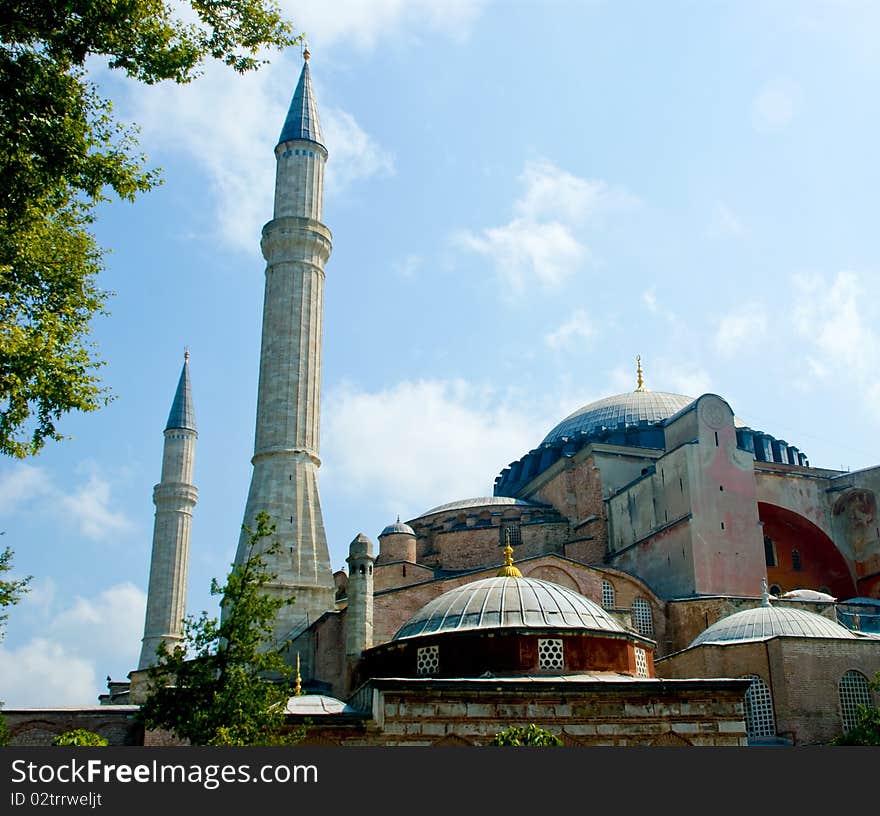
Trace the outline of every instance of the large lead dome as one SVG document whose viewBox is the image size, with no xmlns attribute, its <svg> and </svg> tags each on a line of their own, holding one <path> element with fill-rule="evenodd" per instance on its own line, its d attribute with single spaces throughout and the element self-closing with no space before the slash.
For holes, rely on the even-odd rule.
<svg viewBox="0 0 880 816">
<path fill-rule="evenodd" d="M 542 445 L 554 442 L 564 437 L 574 438 L 581 434 L 592 435 L 603 427 L 611 430 L 637 426 L 650 426 L 670 417 L 693 402 L 695 398 L 679 394 L 643 390 L 620 394 L 604 398 L 582 407 L 565 418 L 543 439 Z"/>
<path fill-rule="evenodd" d="M 587 598 L 569 589 L 549 582 L 530 578 L 500 576 L 481 580 L 449 590 L 422 607 L 394 636 L 396 640 L 439 632 L 516 627 L 531 627 L 570 628 L 618 632 L 625 632 L 624 628 L 602 608 Z"/>
</svg>

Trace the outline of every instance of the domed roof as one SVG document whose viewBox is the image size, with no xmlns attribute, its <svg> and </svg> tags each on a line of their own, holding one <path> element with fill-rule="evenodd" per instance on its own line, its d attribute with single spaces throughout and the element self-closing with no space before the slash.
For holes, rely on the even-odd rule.
<svg viewBox="0 0 880 816">
<path fill-rule="evenodd" d="M 580 594 L 559 585 L 536 579 L 499 576 L 476 581 L 447 591 L 424 606 L 400 628 L 393 639 L 398 640 L 438 632 L 517 627 L 535 627 L 570 628 L 617 632 L 627 631 L 614 618 L 598 605 Z"/>
<path fill-rule="evenodd" d="M 382 536 L 392 534 L 402 534 L 415 535 L 415 532 L 412 527 L 405 523 L 400 521 L 399 516 L 397 521 L 385 527 L 379 535 Z"/>
<path fill-rule="evenodd" d="M 613 429 L 642 425 L 653 425 L 674 415 L 694 401 L 693 397 L 672 393 L 641 390 L 615 395 L 601 399 L 582 407 L 565 418 L 543 439 L 542 445 L 554 442 L 563 437 L 574 437 L 580 434 L 591 434 L 603 427 Z"/>
<path fill-rule="evenodd" d="M 744 610 L 725 617 L 710 626 L 694 639 L 690 647 L 706 644 L 726 643 L 764 640 L 777 636 L 849 639 L 856 637 L 852 632 L 836 622 L 817 614 L 793 608 L 780 608 L 766 605 L 755 608 Z"/>
<path fill-rule="evenodd" d="M 489 497 L 480 497 L 458 500 L 437 506 L 422 513 L 418 518 L 423 518 L 441 512 L 446 512 L 484 507 L 495 506 L 539 507 L 546 506 L 535 502 L 503 496 L 491 496 Z"/>
</svg>

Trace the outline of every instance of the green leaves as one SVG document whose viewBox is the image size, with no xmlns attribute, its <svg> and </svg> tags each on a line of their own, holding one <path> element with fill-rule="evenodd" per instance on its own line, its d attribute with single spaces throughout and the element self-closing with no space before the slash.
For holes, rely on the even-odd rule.
<svg viewBox="0 0 880 816">
<path fill-rule="evenodd" d="M 27 592 L 31 578 L 30 576 L 22 579 L 8 580 L 2 578 L 3 574 L 11 570 L 13 551 L 8 547 L 0 553 L 0 610 L 17 603 L 23 594 Z M 0 641 L 4 634 L 3 630 L 7 617 L 7 613 L 1 613 L 0 618 Z"/>
<path fill-rule="evenodd" d="M 110 293 L 101 290 L 98 283 L 105 256 L 89 229 L 97 204 L 112 194 L 127 201 L 161 183 L 157 172 L 146 168 L 146 159 L 139 151 L 136 128 L 116 121 L 111 104 L 86 77 L 84 63 L 89 56 L 105 57 L 110 65 L 147 84 L 168 80 L 185 84 L 197 77 L 206 58 L 217 58 L 240 72 L 256 69 L 267 60 L 259 56 L 265 49 L 284 48 L 299 41 L 272 0 L 194 0 L 185 23 L 176 13 L 184 4 L 153 0 L 5 0 L 0 9 L 0 453 L 22 458 L 37 453 L 47 441 L 63 439 L 56 424 L 68 411 L 94 411 L 110 399 L 97 374 L 104 361 L 88 340 L 93 316 L 102 313 Z"/>
<path fill-rule="evenodd" d="M 158 664 L 149 670 L 150 692 L 139 713 L 146 728 L 164 728 L 195 745 L 249 745 L 291 743 L 303 738 L 301 729 L 284 734 L 285 704 L 292 692 L 289 683 L 292 672 L 280 653 L 284 645 L 272 642 L 274 621 L 281 608 L 293 603 L 293 599 L 281 599 L 268 594 L 264 586 L 275 577 L 267 571 L 265 555 L 277 553 L 279 544 L 270 540 L 275 528 L 266 513 L 256 516 L 257 528 L 255 532 L 245 529 L 249 536 L 248 558 L 232 569 L 224 586 L 212 581 L 212 594 L 221 596 L 221 619 L 212 618 L 206 613 L 184 620 L 184 642 L 173 649 L 160 647 Z"/>
<path fill-rule="evenodd" d="M 491 746 L 542 747 L 559 746 L 563 744 L 561 739 L 550 732 L 530 722 L 526 727 L 516 726 L 511 726 L 504 731 L 497 733 L 489 744 Z"/>
</svg>

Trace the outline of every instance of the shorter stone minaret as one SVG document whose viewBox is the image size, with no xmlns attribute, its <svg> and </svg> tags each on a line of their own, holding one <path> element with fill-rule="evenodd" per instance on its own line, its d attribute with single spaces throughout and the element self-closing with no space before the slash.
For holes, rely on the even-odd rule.
<svg viewBox="0 0 880 816">
<path fill-rule="evenodd" d="M 351 543 L 349 556 L 346 560 L 349 568 L 348 599 L 345 622 L 345 645 L 346 657 L 350 665 L 359 659 L 363 651 L 373 646 L 373 579 L 374 551 L 373 542 L 361 532 Z"/>
<path fill-rule="evenodd" d="M 198 491 L 192 483 L 195 447 L 197 436 L 192 401 L 188 364 L 189 353 L 185 352 L 183 366 L 166 427 L 161 477 L 153 492 L 153 501 L 156 507 L 151 562 L 142 650 L 138 668 L 145 669 L 154 664 L 158 645 L 164 642 L 170 647 L 182 641 L 183 629 L 182 622 L 186 612 L 186 592 L 192 511 L 197 501 Z"/>
</svg>

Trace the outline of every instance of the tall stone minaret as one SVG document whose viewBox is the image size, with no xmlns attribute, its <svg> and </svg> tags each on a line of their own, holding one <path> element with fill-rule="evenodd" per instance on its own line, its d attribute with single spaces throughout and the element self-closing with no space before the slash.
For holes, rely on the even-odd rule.
<svg viewBox="0 0 880 816">
<path fill-rule="evenodd" d="M 335 607 L 335 591 L 318 490 L 319 434 L 324 267 L 331 253 L 331 231 L 321 222 L 324 168 L 328 156 L 319 122 L 306 51 L 304 65 L 276 149 L 276 180 L 273 219 L 263 227 L 261 247 L 266 262 L 261 351 L 252 478 L 243 523 L 254 531 L 256 513 L 266 511 L 276 526 L 275 538 L 282 543 L 281 553 L 268 561 L 268 569 L 277 576 L 266 588 L 280 597 L 295 597 L 295 603 L 283 608 L 274 633 L 278 640 Z M 242 531 L 235 563 L 243 563 L 249 537 Z"/>
<path fill-rule="evenodd" d="M 144 669 L 156 663 L 156 649 L 162 641 L 171 647 L 182 640 L 182 621 L 186 612 L 186 592 L 192 512 L 198 497 L 198 492 L 192 481 L 197 434 L 194 416 L 188 364 L 189 355 L 187 351 L 164 434 L 165 439 L 160 483 L 154 487 L 153 500 L 156 507 L 143 642 L 138 669 Z"/>
</svg>

